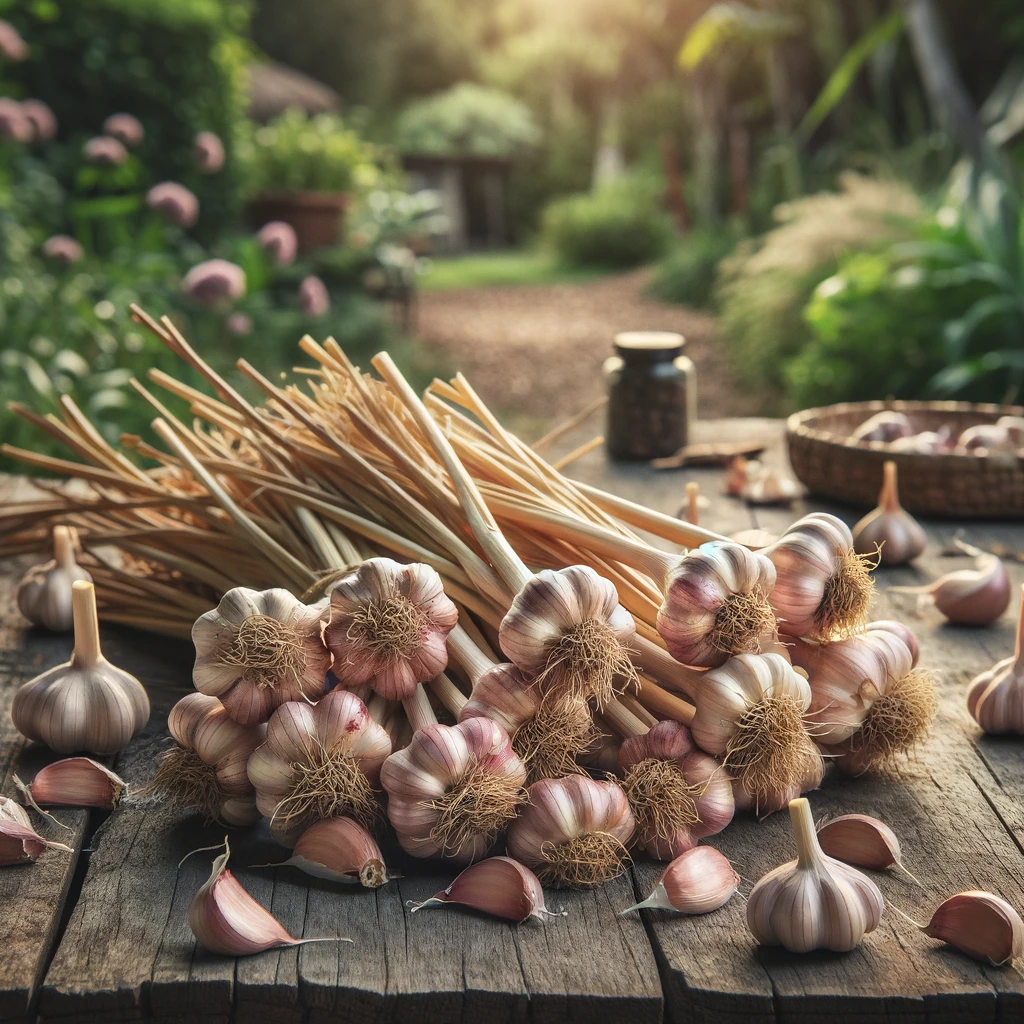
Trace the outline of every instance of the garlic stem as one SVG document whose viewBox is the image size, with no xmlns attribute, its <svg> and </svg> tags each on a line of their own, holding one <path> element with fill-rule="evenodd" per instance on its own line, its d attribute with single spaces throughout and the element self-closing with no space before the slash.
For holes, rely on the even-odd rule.
<svg viewBox="0 0 1024 1024">
<path fill-rule="evenodd" d="M 54 557 L 56 564 L 65 569 L 75 566 L 75 549 L 70 528 L 62 525 L 58 525 L 53 528 Z"/>
<path fill-rule="evenodd" d="M 790 801 L 789 808 L 798 857 L 797 868 L 806 869 L 813 867 L 823 855 L 819 844 L 809 803 L 806 798 L 800 798 Z"/>
<path fill-rule="evenodd" d="M 687 520 L 691 525 L 696 526 L 699 524 L 699 503 L 700 487 L 697 482 L 692 481 L 686 484 L 687 508 Z"/>
<path fill-rule="evenodd" d="M 80 669 L 90 669 L 103 659 L 100 645 L 98 618 L 94 584 L 88 581 L 78 580 L 72 584 L 74 635 L 75 645 L 71 664 Z"/>
<path fill-rule="evenodd" d="M 406 699 L 402 702 L 409 722 L 415 732 L 427 726 L 438 724 L 436 717 L 423 684 L 418 684 L 412 697 Z"/>
<path fill-rule="evenodd" d="M 448 635 L 447 640 L 449 651 L 467 674 L 474 686 L 481 676 L 496 663 L 485 655 L 476 644 L 470 635 L 461 624 L 457 624 Z"/>
<path fill-rule="evenodd" d="M 879 496 L 878 507 L 887 512 L 895 512 L 900 510 L 900 506 L 896 479 L 897 475 L 896 463 L 890 459 L 883 463 L 883 485 Z"/>
<path fill-rule="evenodd" d="M 645 735 L 649 731 L 649 727 L 621 703 L 617 700 L 613 700 L 604 706 L 603 713 L 604 718 L 621 737 L 626 738 Z"/>
<path fill-rule="evenodd" d="M 441 673 L 429 682 L 430 689 L 451 715 L 457 719 L 461 711 L 468 701 L 466 696 L 445 673 Z"/>
<path fill-rule="evenodd" d="M 684 725 L 690 725 L 693 721 L 696 711 L 693 705 L 688 703 L 677 696 L 661 687 L 648 677 L 641 673 L 638 678 L 638 700 L 650 712 L 668 717 Z"/>
</svg>

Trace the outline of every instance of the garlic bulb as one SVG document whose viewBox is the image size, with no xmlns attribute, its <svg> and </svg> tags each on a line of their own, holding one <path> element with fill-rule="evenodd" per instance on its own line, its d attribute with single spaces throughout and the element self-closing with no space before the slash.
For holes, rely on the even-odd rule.
<svg viewBox="0 0 1024 1024">
<path fill-rule="evenodd" d="M 368 685 L 386 699 L 406 699 L 414 693 L 416 686 L 443 671 L 447 664 L 446 636 L 459 618 L 457 608 L 444 592 L 440 576 L 429 566 L 419 563 L 404 565 L 387 558 L 371 558 L 333 585 L 330 595 L 330 619 L 323 637 L 335 660 L 334 673 L 347 686 Z"/>
<path fill-rule="evenodd" d="M 720 758 L 736 784 L 736 802 L 739 807 L 753 806 L 758 813 L 779 809 L 795 794 L 818 786 L 824 771 L 821 756 L 807 731 L 805 716 L 813 698 L 807 681 L 779 654 L 733 656 L 725 665 L 706 674 L 695 696 L 696 713 L 691 724 L 692 737 L 703 751 Z"/>
<path fill-rule="evenodd" d="M 927 454 L 948 453 L 953 451 L 955 445 L 949 426 L 943 426 L 937 431 L 924 431 L 908 436 L 897 438 L 890 442 L 887 447 L 892 453 Z"/>
<path fill-rule="evenodd" d="M 957 442 L 957 447 L 967 452 L 982 456 L 992 453 L 1013 453 L 1016 445 L 1007 426 L 998 424 L 981 424 L 965 429 L 960 435 Z"/>
<path fill-rule="evenodd" d="M 69 631 L 73 625 L 72 602 L 72 585 L 76 580 L 92 581 L 91 575 L 77 564 L 75 553 L 74 533 L 69 527 L 58 525 L 53 528 L 54 560 L 29 569 L 18 586 L 17 595 L 18 608 L 26 619 L 51 631 L 60 633 Z"/>
<path fill-rule="evenodd" d="M 169 713 L 168 730 L 178 745 L 164 755 L 147 790 L 161 795 L 174 805 L 184 809 L 198 811 L 208 820 L 239 826 L 252 824 L 263 816 L 256 806 L 255 792 L 247 774 L 248 759 L 264 738 L 265 730 L 261 725 L 247 726 L 233 720 L 217 698 L 200 693 L 190 693 L 177 702 Z"/>
<path fill-rule="evenodd" d="M 541 882 L 559 887 L 585 887 L 598 885 L 620 874 L 629 858 L 627 846 L 633 836 L 635 824 L 625 792 L 614 782 L 599 782 L 580 776 L 570 776 L 559 780 L 542 780 L 529 787 L 527 806 L 508 828 L 507 845 L 510 855 L 535 870 Z"/>
<path fill-rule="evenodd" d="M 1024 923 L 1018 913 L 1008 902 L 993 894 L 981 891 L 968 891 L 951 896 L 938 907 L 928 925 L 921 928 L 927 935 L 948 943 L 971 957 L 999 966 L 1024 955 Z"/>
<path fill-rule="evenodd" d="M 520 923 L 532 917 L 543 919 L 548 916 L 556 916 L 546 909 L 540 881 L 530 869 L 509 857 L 495 856 L 475 863 L 463 870 L 451 885 L 426 901 L 411 906 L 411 913 L 435 904 L 461 904 L 498 918 Z"/>
<path fill-rule="evenodd" d="M 290 859 L 269 866 L 279 867 L 292 866 L 311 876 L 328 880 L 362 885 L 367 888 L 378 888 L 389 879 L 379 846 L 371 835 L 353 819 L 343 816 L 316 822 L 303 832 L 296 842 Z"/>
<path fill-rule="evenodd" d="M 620 912 L 619 917 L 631 911 L 647 908 L 672 910 L 692 915 L 709 913 L 724 906 L 739 888 L 740 879 L 728 860 L 718 851 L 708 846 L 697 846 L 680 854 L 669 864 L 653 892 L 648 898 Z"/>
<path fill-rule="evenodd" d="M 869 571 L 873 561 L 853 551 L 853 537 L 847 526 L 834 516 L 824 513 L 812 513 L 794 523 L 773 546 L 762 552 L 775 564 L 777 576 L 770 598 L 781 632 L 789 636 L 829 640 L 855 632 L 865 620 L 873 589 L 873 583 Z"/>
<path fill-rule="evenodd" d="M 388 815 L 404 851 L 418 857 L 442 856 L 465 864 L 485 855 L 521 806 L 527 769 L 513 751 L 507 732 L 488 718 L 474 717 L 452 727 L 432 723 L 416 730 L 408 747 L 389 756 L 381 770 L 381 784 L 388 794 Z"/>
<path fill-rule="evenodd" d="M 972 680 L 967 695 L 967 705 L 970 713 L 986 734 L 994 735 L 1013 734 L 1024 735 L 1024 587 L 1022 595 L 1014 654 L 1000 661 Z"/>
<path fill-rule="evenodd" d="M 880 820 L 867 815 L 849 814 L 831 819 L 817 827 L 818 841 L 824 853 L 833 858 L 855 866 L 878 870 L 883 870 L 890 866 L 896 866 L 917 883 L 917 879 L 903 866 L 900 843 L 892 830 Z"/>
<path fill-rule="evenodd" d="M 334 690 L 313 706 L 303 702 L 288 702 L 276 710 L 267 724 L 266 740 L 249 757 L 247 772 L 256 793 L 258 811 L 269 817 L 272 836 L 289 848 L 313 822 L 341 815 L 351 816 L 365 827 L 373 827 L 379 815 L 374 789 L 379 779 L 381 765 L 392 750 L 388 733 L 372 719 L 362 701 L 345 690 Z"/>
<path fill-rule="evenodd" d="M 674 721 L 666 720 L 654 725 L 647 734 L 625 738 L 619 751 L 619 766 L 623 773 L 621 784 L 627 795 L 636 823 L 636 844 L 656 859 L 669 860 L 694 847 L 700 839 L 719 832 L 732 820 L 735 806 L 731 780 L 718 761 L 697 749 L 689 729 Z"/>
<path fill-rule="evenodd" d="M 246 726 L 265 722 L 276 708 L 290 700 L 317 700 L 324 692 L 326 675 L 332 660 L 321 640 L 321 618 L 324 604 L 306 606 L 284 588 L 259 592 L 239 586 L 227 592 L 216 608 L 197 618 L 191 634 L 197 652 L 192 678 L 197 691 L 220 699 L 231 718 Z"/>
<path fill-rule="evenodd" d="M 79 580 L 72 585 L 73 595 L 75 646 L 71 660 L 46 672 L 23 685 L 15 696 L 10 710 L 16 729 L 29 739 L 40 741 L 59 753 L 89 752 L 95 754 L 110 754 L 122 749 L 147 723 L 150 711 L 149 699 L 139 680 L 106 661 L 101 652 L 94 587 L 91 582 Z"/>
<path fill-rule="evenodd" d="M 885 903 L 876 885 L 858 870 L 824 854 L 818 842 L 808 800 L 800 798 L 789 804 L 798 858 L 770 871 L 754 886 L 747 903 L 748 926 L 756 940 L 765 945 L 780 945 L 791 952 L 807 952 L 818 949 L 846 952 L 855 948 L 865 935 L 878 927 Z"/>
<path fill-rule="evenodd" d="M 965 625 L 987 625 L 999 618 L 1010 604 L 1010 581 L 1002 562 L 996 555 L 978 552 L 973 569 L 957 570 L 944 575 L 931 583 L 920 587 L 890 587 L 889 592 L 917 594 L 919 610 L 931 604 L 950 622 Z M 965 546 L 972 554 L 976 549 Z"/>
<path fill-rule="evenodd" d="M 769 559 L 736 543 L 711 541 L 684 556 L 666 576 L 664 601 L 658 613 L 656 626 L 670 653 L 683 664 L 701 667 L 718 667 L 733 654 L 759 652 L 761 636 L 775 631 L 775 618 L 768 597 L 775 584 L 775 567 Z"/>
<path fill-rule="evenodd" d="M 849 437 L 853 442 L 866 442 L 871 441 L 890 442 L 902 437 L 910 436 L 913 432 L 913 427 L 909 419 L 905 414 L 891 410 L 884 410 L 875 414 L 858 426 Z"/>
<path fill-rule="evenodd" d="M 861 555 L 877 556 L 883 565 L 902 565 L 912 560 L 923 552 L 927 543 L 927 537 L 923 529 L 912 516 L 903 509 L 899 502 L 897 483 L 897 468 L 895 462 L 886 461 L 883 466 L 884 477 L 877 508 L 859 521 L 853 528 L 854 550 Z"/>
</svg>

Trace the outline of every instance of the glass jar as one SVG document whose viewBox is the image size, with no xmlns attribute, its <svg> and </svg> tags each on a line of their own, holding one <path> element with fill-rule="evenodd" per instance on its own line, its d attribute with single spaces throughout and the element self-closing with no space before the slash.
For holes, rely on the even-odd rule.
<svg viewBox="0 0 1024 1024">
<path fill-rule="evenodd" d="M 614 341 L 616 354 L 605 361 L 604 370 L 609 392 L 607 415 L 606 446 L 610 456 L 617 459 L 645 460 L 672 455 L 688 443 L 689 422 L 695 412 L 696 398 L 695 366 L 683 352 L 685 340 L 682 335 L 666 332 L 633 331 L 617 334 Z"/>
</svg>

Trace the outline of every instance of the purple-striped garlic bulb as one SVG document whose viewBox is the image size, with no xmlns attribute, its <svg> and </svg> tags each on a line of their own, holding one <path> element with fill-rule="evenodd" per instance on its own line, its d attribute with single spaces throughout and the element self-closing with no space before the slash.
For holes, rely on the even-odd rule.
<svg viewBox="0 0 1024 1024">
<path fill-rule="evenodd" d="M 1024 588 L 1022 588 L 1021 607 L 1017 630 L 1015 651 L 1013 655 L 999 661 L 989 669 L 973 679 L 967 694 L 967 703 L 969 712 L 987 734 L 996 735 L 1015 734 L 1024 735 Z"/>
</svg>

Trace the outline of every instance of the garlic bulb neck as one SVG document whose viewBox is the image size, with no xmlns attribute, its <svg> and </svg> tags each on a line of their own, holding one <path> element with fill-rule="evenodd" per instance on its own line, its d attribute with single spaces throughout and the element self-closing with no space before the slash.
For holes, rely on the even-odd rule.
<svg viewBox="0 0 1024 1024">
<path fill-rule="evenodd" d="M 74 667 L 85 670 L 92 668 L 103 659 L 100 643 L 98 615 L 93 584 L 86 581 L 76 581 L 72 586 L 74 629 L 75 644 L 71 663 Z"/>
<path fill-rule="evenodd" d="M 55 526 L 53 531 L 54 559 L 57 565 L 66 570 L 73 568 L 77 565 L 73 535 L 68 527 L 62 526 Z"/>
<path fill-rule="evenodd" d="M 853 529 L 854 549 L 861 556 L 877 556 L 880 562 L 889 565 L 903 565 L 922 553 L 927 543 L 927 536 L 917 521 L 901 507 L 898 496 L 896 462 L 886 461 L 883 468 L 884 477 L 878 507 L 858 522 Z"/>
</svg>

